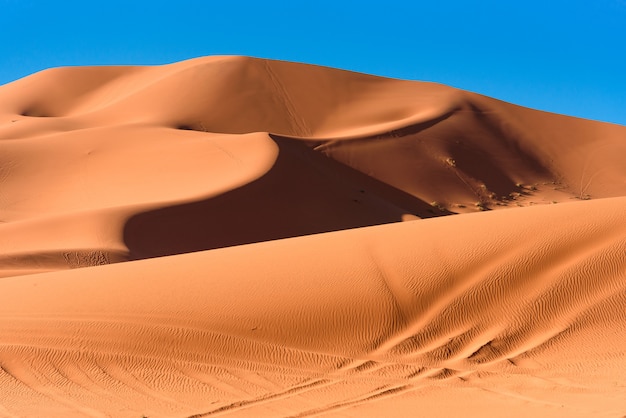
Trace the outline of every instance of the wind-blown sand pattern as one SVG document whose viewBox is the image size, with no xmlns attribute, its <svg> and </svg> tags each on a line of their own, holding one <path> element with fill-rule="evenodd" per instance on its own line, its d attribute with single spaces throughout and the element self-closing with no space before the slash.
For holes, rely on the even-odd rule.
<svg viewBox="0 0 626 418">
<path fill-rule="evenodd" d="M 239 57 L 207 57 L 159 67 L 80 67 L 48 70 L 0 87 L 0 417 L 388 417 L 411 416 L 442 417 L 624 417 L 626 407 L 626 127 L 539 112 L 437 84 L 394 80 L 307 65 Z"/>
</svg>

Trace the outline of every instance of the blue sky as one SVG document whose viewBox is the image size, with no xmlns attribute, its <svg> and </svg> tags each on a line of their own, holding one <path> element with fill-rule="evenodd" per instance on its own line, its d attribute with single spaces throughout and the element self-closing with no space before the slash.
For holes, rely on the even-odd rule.
<svg viewBox="0 0 626 418">
<path fill-rule="evenodd" d="M 0 0 L 0 85 L 45 68 L 67 65 L 152 64 L 168 63 L 204 55 L 245 55 L 310 63 L 398 78 L 440 82 L 533 108 L 626 125 L 626 0 L 481 0 L 352 2 L 344 1 L 186 1 L 52 1 Z"/>
</svg>

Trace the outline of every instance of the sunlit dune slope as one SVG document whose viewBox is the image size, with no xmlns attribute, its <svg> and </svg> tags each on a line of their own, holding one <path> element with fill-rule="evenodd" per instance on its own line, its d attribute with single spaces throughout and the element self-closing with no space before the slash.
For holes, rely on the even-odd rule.
<svg viewBox="0 0 626 418">
<path fill-rule="evenodd" d="M 384 405 L 392 416 L 407 414 L 396 409 L 394 397 L 431 400 L 434 389 L 474 393 L 474 404 L 508 399 L 507 407 L 475 416 L 502 416 L 508 409 L 523 408 L 521 416 L 542 407 L 546 416 L 609 416 L 623 405 L 624 334 L 626 291 L 626 204 L 625 197 L 595 201 L 450 217 L 330 233 L 177 256 L 71 271 L 1 279 L 0 284 L 2 333 L 0 385 L 5 389 L 5 409 L 27 415 L 46 408 L 49 416 L 80 416 L 104 409 L 115 416 L 210 416 L 220 411 L 239 416 L 280 416 L 344 411 L 347 416 L 379 416 L 359 407 L 370 403 Z M 451 402 L 439 406 L 439 413 L 458 414 L 463 408 Z M 537 390 L 548 385 L 558 389 L 553 393 Z"/>
</svg>

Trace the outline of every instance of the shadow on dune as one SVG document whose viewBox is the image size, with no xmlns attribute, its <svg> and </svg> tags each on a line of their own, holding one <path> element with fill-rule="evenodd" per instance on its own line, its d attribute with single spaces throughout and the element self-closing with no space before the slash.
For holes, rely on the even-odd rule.
<svg viewBox="0 0 626 418">
<path fill-rule="evenodd" d="M 332 231 L 401 221 L 403 215 L 412 214 L 422 218 L 447 215 L 452 213 L 434 208 L 428 203 L 324 156 L 296 140 L 272 136 L 279 148 L 279 155 L 272 169 L 262 177 L 246 185 L 218 196 L 197 202 L 167 207 L 135 215 L 125 225 L 124 240 L 130 251 L 130 259 L 140 259 L 198 251 Z"/>
<path fill-rule="evenodd" d="M 558 176 L 539 156 L 521 146 L 524 142 L 523 134 L 516 129 L 506 127 L 506 119 L 488 115 L 490 110 L 481 108 L 470 102 L 428 122 L 411 125 L 375 136 L 339 141 L 330 141 L 315 148 L 331 158 L 364 172 L 372 172 L 377 179 L 413 195 L 430 195 L 437 202 L 472 204 L 472 202 L 480 203 L 484 210 L 490 209 L 485 205 L 505 204 L 511 196 L 529 195 L 521 189 L 521 184 L 531 184 L 543 182 L 555 183 Z"/>
</svg>

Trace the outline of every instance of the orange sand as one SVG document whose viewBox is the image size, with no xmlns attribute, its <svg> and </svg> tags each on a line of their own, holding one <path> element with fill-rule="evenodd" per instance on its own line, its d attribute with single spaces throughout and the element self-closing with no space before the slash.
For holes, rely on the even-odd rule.
<svg viewBox="0 0 626 418">
<path fill-rule="evenodd" d="M 626 413 L 626 187 L 626 127 L 539 112 L 437 84 L 394 80 L 314 66 L 239 57 L 208 57 L 157 67 L 80 67 L 48 70 L 0 87 L 0 417 L 285 417 L 289 416 L 368 417 L 623 417 Z"/>
</svg>

